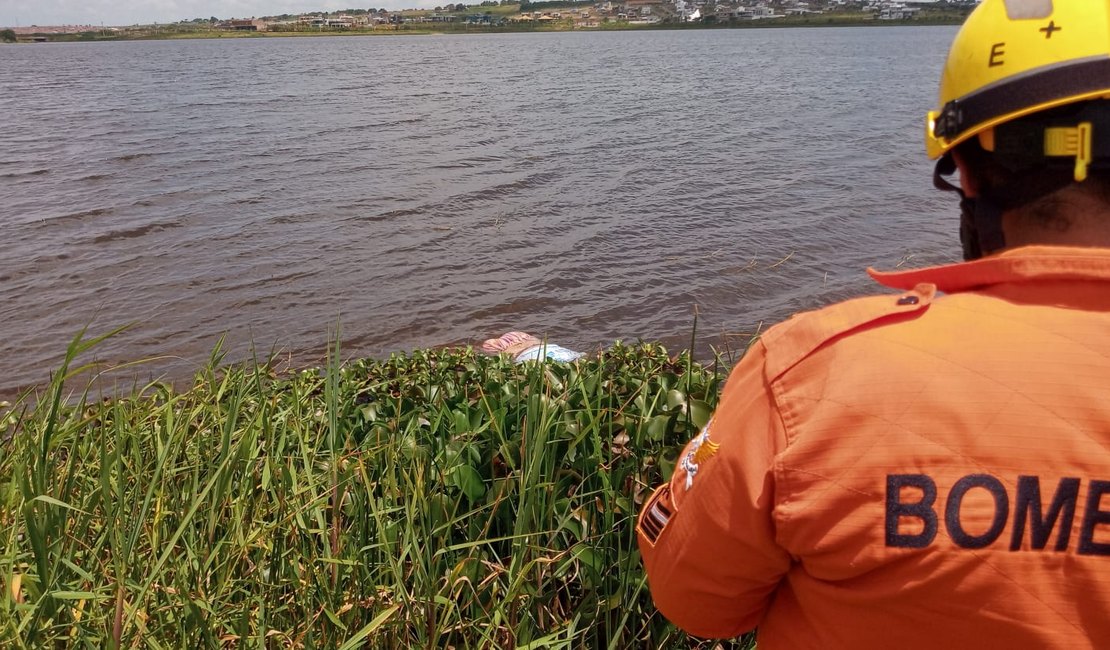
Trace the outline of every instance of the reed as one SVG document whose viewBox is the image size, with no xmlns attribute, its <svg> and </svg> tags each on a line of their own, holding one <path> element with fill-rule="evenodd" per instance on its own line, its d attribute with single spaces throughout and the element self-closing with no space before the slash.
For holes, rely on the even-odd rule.
<svg viewBox="0 0 1110 650">
<path fill-rule="evenodd" d="M 125 397 L 93 399 L 88 389 L 69 391 L 78 357 L 94 342 L 76 338 L 49 388 L 0 409 L 0 646 L 16 648 L 217 648 L 661 648 L 714 647 L 686 637 L 654 611 L 632 529 L 636 511 L 650 488 L 671 474 L 681 446 L 704 424 L 717 399 L 722 373 L 650 344 L 620 345 L 577 363 L 513 363 L 463 350 L 428 350 L 343 364 L 336 345 L 325 369 L 279 373 L 266 361 L 224 367 L 219 350 L 187 388 L 152 383 Z M 751 647 L 749 638 L 722 647 Z"/>
</svg>

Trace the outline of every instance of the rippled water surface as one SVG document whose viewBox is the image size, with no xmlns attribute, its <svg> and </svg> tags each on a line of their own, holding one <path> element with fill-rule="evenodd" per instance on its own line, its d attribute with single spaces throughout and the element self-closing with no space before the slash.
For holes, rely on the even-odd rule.
<svg viewBox="0 0 1110 650">
<path fill-rule="evenodd" d="M 950 261 L 958 256 L 955 201 L 932 189 L 920 131 L 954 27 L 892 27 L 380 37 L 292 38 L 0 46 L 0 224 L 1 395 L 46 379 L 73 335 L 86 324 L 96 333 L 130 322 L 131 329 L 97 347 L 97 357 L 109 363 L 151 357 L 143 376 L 187 377 L 224 337 L 229 358 L 243 358 L 253 340 L 261 350 L 280 349 L 299 363 L 315 363 L 335 322 L 341 322 L 344 356 L 380 355 L 421 346 L 473 342 L 512 327 L 544 333 L 566 346 L 589 348 L 622 339 L 658 339 L 675 346 L 688 344 L 697 307 L 699 348 L 739 344 L 759 325 L 872 288 L 862 269 Z"/>
</svg>

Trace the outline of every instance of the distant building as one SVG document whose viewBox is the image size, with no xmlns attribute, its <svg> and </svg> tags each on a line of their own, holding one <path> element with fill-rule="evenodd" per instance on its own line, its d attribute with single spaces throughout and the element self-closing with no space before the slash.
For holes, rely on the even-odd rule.
<svg viewBox="0 0 1110 650">
<path fill-rule="evenodd" d="M 471 14 L 466 16 L 466 23 L 472 25 L 489 25 L 496 24 L 501 21 L 495 19 L 492 15 L 486 14 Z"/>
<path fill-rule="evenodd" d="M 365 18 L 361 21 L 352 16 L 346 14 L 329 17 L 318 14 L 306 14 L 298 16 L 298 24 L 319 28 L 348 29 L 358 24 L 368 24 Z"/>
<path fill-rule="evenodd" d="M 236 31 L 266 31 L 267 27 L 267 23 L 259 19 L 233 19 L 223 23 L 224 28 Z"/>
<path fill-rule="evenodd" d="M 892 3 L 882 5 L 877 16 L 879 20 L 905 20 L 914 18 L 920 12 L 920 8 L 916 7 L 907 7 L 905 4 Z"/>
<path fill-rule="evenodd" d="M 218 27 L 225 29 L 229 29 L 233 31 L 266 31 L 266 21 L 253 18 L 250 19 L 238 20 L 233 19 L 220 23 Z"/>
</svg>

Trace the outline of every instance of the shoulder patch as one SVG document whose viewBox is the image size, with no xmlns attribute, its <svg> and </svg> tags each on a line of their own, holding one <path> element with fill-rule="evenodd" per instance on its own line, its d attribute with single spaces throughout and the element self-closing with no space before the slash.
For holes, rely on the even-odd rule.
<svg viewBox="0 0 1110 650">
<path fill-rule="evenodd" d="M 702 465 L 716 454 L 720 447 L 719 443 L 710 440 L 710 430 L 712 426 L 712 419 L 692 441 L 680 465 L 685 472 L 685 487 L 688 491 L 692 486 L 695 477 Z"/>
<path fill-rule="evenodd" d="M 767 331 L 760 338 L 766 349 L 766 365 L 767 379 L 771 382 L 833 338 L 887 317 L 924 311 L 936 296 L 936 285 L 923 283 L 908 292 L 851 299 L 819 310 L 799 314 Z"/>
</svg>

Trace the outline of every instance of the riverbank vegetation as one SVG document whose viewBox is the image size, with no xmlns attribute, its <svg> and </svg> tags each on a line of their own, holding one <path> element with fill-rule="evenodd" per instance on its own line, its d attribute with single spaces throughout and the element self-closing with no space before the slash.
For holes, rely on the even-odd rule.
<svg viewBox="0 0 1110 650">
<path fill-rule="evenodd" d="M 887 20 L 860 4 L 842 5 L 831 3 L 822 11 L 805 11 L 755 19 L 739 17 L 734 7 L 723 0 L 709 0 L 696 20 L 687 20 L 673 12 L 675 7 L 660 0 L 654 11 L 642 9 L 623 11 L 621 2 L 600 2 L 573 0 L 543 0 L 539 2 L 516 2 L 485 0 L 479 4 L 449 3 L 434 9 L 412 9 L 397 11 L 350 9 L 344 11 L 297 16 L 287 14 L 257 20 L 221 21 L 215 17 L 174 23 L 76 31 L 35 33 L 24 28 L 20 35 L 21 40 L 73 41 L 145 40 L 211 38 L 252 38 L 300 36 L 383 35 L 407 34 L 541 32 L 582 30 L 607 31 L 642 29 L 693 29 L 921 25 L 961 25 L 974 3 L 946 0 L 916 8 L 914 17 Z"/>
<path fill-rule="evenodd" d="M 522 363 L 476 355 L 470 350 L 430 350 L 342 364 L 334 350 L 325 369 L 279 373 L 269 360 L 225 367 L 218 352 L 189 385 L 176 388 L 155 382 L 122 397 L 97 398 L 89 389 L 71 389 L 90 344 L 77 339 L 49 388 L 0 407 L 0 645 L 7 648 L 69 647 L 610 648 L 712 648 L 680 633 L 654 610 L 635 542 L 634 515 L 649 489 L 670 475 L 681 447 L 708 419 L 724 378 L 723 366 L 694 364 L 686 353 L 671 355 L 658 345 L 620 345 L 576 363 Z M 748 638 L 721 647 L 751 647 Z"/>
</svg>

